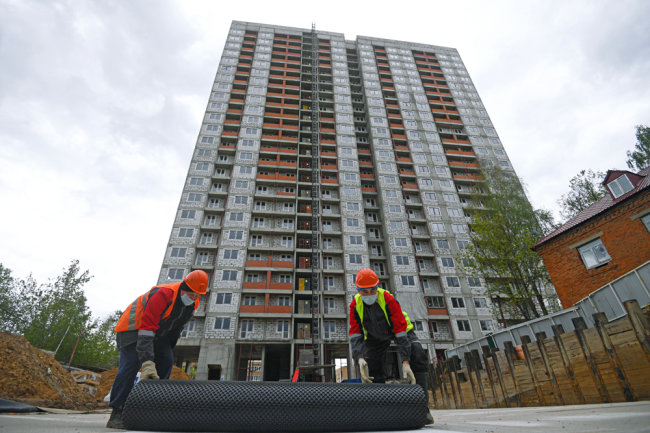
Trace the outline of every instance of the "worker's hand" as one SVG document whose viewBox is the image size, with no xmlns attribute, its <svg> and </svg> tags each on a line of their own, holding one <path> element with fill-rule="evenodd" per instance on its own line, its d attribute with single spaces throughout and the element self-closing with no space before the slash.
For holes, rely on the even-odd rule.
<svg viewBox="0 0 650 433">
<path fill-rule="evenodd" d="M 403 377 L 409 380 L 410 384 L 416 384 L 416 382 L 414 374 L 410 367 L 409 363 L 403 363 L 403 370 L 402 368 Z"/>
<path fill-rule="evenodd" d="M 146 361 L 142 363 L 141 375 L 140 379 L 142 380 L 153 379 L 159 379 L 154 361 Z"/>
<path fill-rule="evenodd" d="M 359 366 L 361 375 L 362 383 L 372 383 L 374 377 L 369 376 L 369 368 L 367 363 L 364 358 L 359 358 L 358 361 Z"/>
</svg>

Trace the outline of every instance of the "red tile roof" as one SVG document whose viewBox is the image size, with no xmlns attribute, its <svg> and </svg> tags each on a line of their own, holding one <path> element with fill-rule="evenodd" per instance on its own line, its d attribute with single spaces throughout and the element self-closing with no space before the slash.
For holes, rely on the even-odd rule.
<svg viewBox="0 0 650 433">
<path fill-rule="evenodd" d="M 558 228 L 537 242 L 531 249 L 535 249 L 551 239 L 597 216 L 620 203 L 637 194 L 650 186 L 650 167 L 647 167 L 635 174 L 624 170 L 609 170 L 606 175 L 603 183 L 608 182 L 619 177 L 620 174 L 629 174 L 628 178 L 636 186 L 631 190 L 615 199 L 608 191 L 604 196 L 592 204 L 587 208 L 570 219 Z"/>
</svg>

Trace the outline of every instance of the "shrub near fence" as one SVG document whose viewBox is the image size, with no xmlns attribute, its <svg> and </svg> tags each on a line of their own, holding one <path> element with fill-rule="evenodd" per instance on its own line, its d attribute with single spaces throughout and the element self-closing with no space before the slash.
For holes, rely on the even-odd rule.
<svg viewBox="0 0 650 433">
<path fill-rule="evenodd" d="M 522 336 L 521 351 L 510 342 L 504 342 L 504 351 L 483 345 L 481 354 L 477 349 L 464 353 L 463 364 L 457 355 L 441 362 L 431 371 L 432 385 L 432 407 L 440 409 L 541 406 L 650 400 L 650 320 L 641 310 L 636 300 L 623 302 L 627 314 L 610 323 L 602 312 L 593 315 L 595 326 L 588 328 L 582 317 L 573 318 L 574 331 L 564 332 L 562 325 L 553 326 L 553 336 L 542 332 L 537 333 L 533 342 L 529 336 Z"/>
</svg>

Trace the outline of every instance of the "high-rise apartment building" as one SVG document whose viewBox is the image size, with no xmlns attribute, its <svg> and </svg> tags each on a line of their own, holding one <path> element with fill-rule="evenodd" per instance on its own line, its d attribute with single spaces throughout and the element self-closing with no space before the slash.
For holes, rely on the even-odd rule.
<svg viewBox="0 0 650 433">
<path fill-rule="evenodd" d="M 395 295 L 409 315 L 431 359 L 454 345 L 480 337 L 494 329 L 491 301 L 485 294 L 483 279 L 460 271 L 457 253 L 468 245 L 468 216 L 479 204 L 472 201 L 471 194 L 481 182 L 478 164 L 513 169 L 456 49 L 362 36 L 351 42 L 338 33 L 233 21 L 211 92 L 162 266 L 159 283 L 178 280 L 194 269 L 204 269 L 210 276 L 209 292 L 183 333 L 176 350 L 177 361 L 193 364 L 198 379 L 257 380 L 288 380 L 298 364 L 326 366 L 302 369 L 302 374 L 316 373 L 330 380 L 336 367 L 351 363 L 348 339 L 348 306 L 356 291 L 353 282 L 357 270 L 368 266 L 377 272 L 383 286 Z M 389 368 L 397 365 L 396 354 L 392 354 Z"/>
</svg>

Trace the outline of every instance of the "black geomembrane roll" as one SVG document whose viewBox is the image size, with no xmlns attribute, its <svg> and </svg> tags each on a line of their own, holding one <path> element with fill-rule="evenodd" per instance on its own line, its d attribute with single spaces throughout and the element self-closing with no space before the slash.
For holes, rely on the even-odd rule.
<svg viewBox="0 0 650 433">
<path fill-rule="evenodd" d="M 160 380 L 144 380 L 139 382 L 129 395 L 123 411 L 123 420 L 126 427 L 132 430 L 195 432 L 226 432 L 353 431 L 417 429 L 425 425 L 428 410 L 423 389 L 417 385 L 395 384 L 321 383 L 194 381 Z"/>
</svg>

